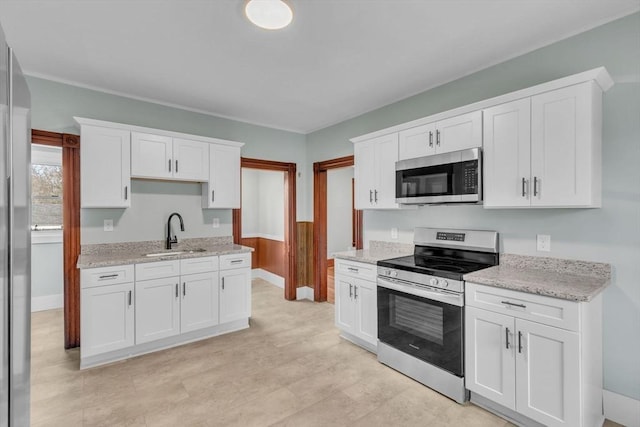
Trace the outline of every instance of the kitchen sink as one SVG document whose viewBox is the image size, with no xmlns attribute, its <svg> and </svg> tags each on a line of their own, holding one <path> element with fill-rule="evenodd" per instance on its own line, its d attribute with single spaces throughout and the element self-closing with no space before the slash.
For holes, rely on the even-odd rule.
<svg viewBox="0 0 640 427">
<path fill-rule="evenodd" d="M 171 256 L 175 256 L 185 254 L 200 253 L 205 252 L 208 250 L 201 248 L 197 248 L 195 249 L 187 250 L 175 251 L 171 251 L 152 253 L 145 254 L 146 257 L 154 257 Z"/>
</svg>

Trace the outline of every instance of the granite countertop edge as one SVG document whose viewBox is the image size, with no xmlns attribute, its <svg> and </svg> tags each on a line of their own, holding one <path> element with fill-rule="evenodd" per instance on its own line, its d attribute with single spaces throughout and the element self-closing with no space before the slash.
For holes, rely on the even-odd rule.
<svg viewBox="0 0 640 427">
<path fill-rule="evenodd" d="M 149 257 L 139 251 L 128 253 L 124 252 L 116 254 L 111 253 L 105 254 L 81 254 L 79 255 L 76 267 L 80 269 L 94 268 L 132 264 L 137 264 L 161 261 L 186 259 L 213 256 L 247 253 L 254 252 L 253 248 L 240 245 L 235 245 L 223 244 L 223 245 L 207 247 L 204 252 L 186 252 L 182 254 L 161 256 Z M 175 248 L 174 251 L 179 251 L 181 248 Z M 181 249 L 187 251 L 190 249 Z"/>
</svg>

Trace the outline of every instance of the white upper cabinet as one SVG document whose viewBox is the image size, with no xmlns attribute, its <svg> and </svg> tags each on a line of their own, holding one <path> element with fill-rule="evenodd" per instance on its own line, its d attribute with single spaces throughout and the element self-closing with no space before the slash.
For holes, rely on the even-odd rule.
<svg viewBox="0 0 640 427">
<path fill-rule="evenodd" d="M 415 158 L 435 154 L 455 151 L 482 146 L 482 111 L 477 111 L 461 115 L 405 130 L 399 132 L 399 160 Z"/>
<path fill-rule="evenodd" d="M 127 208 L 131 205 L 130 166 L 130 131 L 86 125 L 81 125 L 81 132 L 81 208 Z"/>
<path fill-rule="evenodd" d="M 395 164 L 398 159 L 398 134 L 394 133 L 358 143 L 354 146 L 355 168 L 355 199 L 356 209 L 396 209 L 400 207 L 395 202 Z"/>
<path fill-rule="evenodd" d="M 209 169 L 207 182 L 202 184 L 202 192 L 203 196 L 202 203 L 202 208 L 229 208 L 236 209 L 240 208 L 240 180 L 241 176 L 240 157 L 240 147 L 213 144 L 210 148 L 209 155 Z"/>
<path fill-rule="evenodd" d="M 489 208 L 532 207 L 599 207 L 601 202 L 601 91 L 595 82 L 587 82 L 493 107 L 484 111 L 484 207 Z"/>
<path fill-rule="evenodd" d="M 146 133 L 132 132 L 131 172 L 133 177 L 159 179 L 187 180 L 192 181 L 204 181 L 208 179 L 209 143 Z"/>
</svg>

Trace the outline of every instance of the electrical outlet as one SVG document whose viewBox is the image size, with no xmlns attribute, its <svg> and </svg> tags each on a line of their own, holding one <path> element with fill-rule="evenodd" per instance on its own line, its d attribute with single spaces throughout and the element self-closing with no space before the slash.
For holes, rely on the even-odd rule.
<svg viewBox="0 0 640 427">
<path fill-rule="evenodd" d="M 220 226 L 220 222 L 219 218 L 213 218 L 212 224 L 213 228 L 219 228 Z"/>
<path fill-rule="evenodd" d="M 551 250 L 551 236 L 549 235 L 543 235 L 539 234 L 538 236 L 537 234 L 537 251 L 541 251 L 548 252 Z"/>
<path fill-rule="evenodd" d="M 114 229 L 113 224 L 113 220 L 111 219 L 105 219 L 104 222 L 104 231 L 107 232 L 112 232 Z"/>
<path fill-rule="evenodd" d="M 392 228 L 391 229 L 391 238 L 393 239 L 397 239 L 398 237 L 398 228 L 394 227 Z"/>
</svg>

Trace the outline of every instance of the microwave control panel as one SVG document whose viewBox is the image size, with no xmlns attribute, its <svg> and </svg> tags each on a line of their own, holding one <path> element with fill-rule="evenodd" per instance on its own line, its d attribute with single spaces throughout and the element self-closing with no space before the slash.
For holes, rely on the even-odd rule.
<svg viewBox="0 0 640 427">
<path fill-rule="evenodd" d="M 478 183 L 478 175 L 477 162 L 473 161 L 464 164 L 463 169 L 463 188 L 465 194 L 474 193 L 477 191 Z"/>
</svg>

